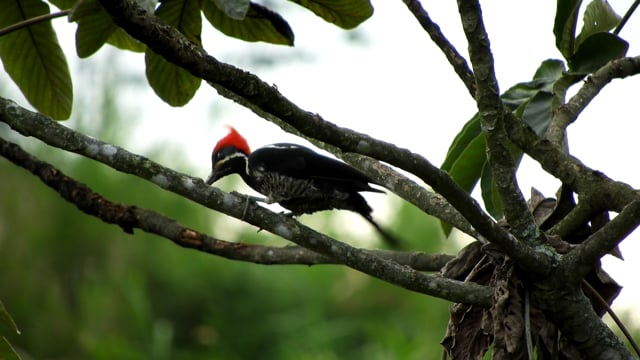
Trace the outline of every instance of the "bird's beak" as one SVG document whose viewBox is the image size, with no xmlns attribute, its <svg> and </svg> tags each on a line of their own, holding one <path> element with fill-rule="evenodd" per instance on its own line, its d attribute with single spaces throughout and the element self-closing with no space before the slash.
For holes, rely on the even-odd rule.
<svg viewBox="0 0 640 360">
<path fill-rule="evenodd" d="M 225 176 L 226 171 L 225 171 L 223 166 L 222 165 L 227 161 L 224 159 L 222 159 L 213 164 L 212 170 L 205 182 L 209 185 L 213 184 L 216 181 Z"/>
<path fill-rule="evenodd" d="M 215 181 L 219 179 L 219 173 L 215 170 L 217 169 L 213 169 L 207 178 L 205 182 L 209 185 L 213 184 Z"/>
</svg>

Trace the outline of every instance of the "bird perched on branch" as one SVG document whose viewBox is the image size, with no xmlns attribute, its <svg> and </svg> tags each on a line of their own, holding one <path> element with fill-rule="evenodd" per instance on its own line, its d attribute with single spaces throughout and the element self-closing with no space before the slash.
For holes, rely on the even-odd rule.
<svg viewBox="0 0 640 360">
<path fill-rule="evenodd" d="M 205 182 L 210 185 L 229 174 L 239 174 L 245 183 L 258 192 L 266 196 L 265 203 L 277 203 L 292 212 L 288 215 L 296 216 L 324 210 L 339 209 L 349 210 L 359 214 L 375 227 L 389 245 L 398 247 L 398 241 L 378 225 L 371 216 L 372 210 L 360 193 L 364 191 L 381 193 L 385 192 L 374 188 L 370 184 L 378 184 L 365 174 L 340 161 L 321 155 L 306 147 L 288 143 L 279 143 L 266 146 L 251 152 L 248 143 L 234 128 L 230 128 L 229 134 L 217 142 L 212 153 L 212 171 Z"/>
</svg>

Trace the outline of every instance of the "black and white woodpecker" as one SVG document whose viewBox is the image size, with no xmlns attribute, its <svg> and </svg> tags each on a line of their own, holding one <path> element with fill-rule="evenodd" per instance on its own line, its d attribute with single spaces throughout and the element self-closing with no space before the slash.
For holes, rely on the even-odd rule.
<svg viewBox="0 0 640 360">
<path fill-rule="evenodd" d="M 205 182 L 210 185 L 229 174 L 239 174 L 245 183 L 258 192 L 266 196 L 265 203 L 277 203 L 291 212 L 290 215 L 296 216 L 324 210 L 339 209 L 349 210 L 358 213 L 374 226 L 388 244 L 395 247 L 399 245 L 397 240 L 378 225 L 371 215 L 372 209 L 360 193 L 364 191 L 381 193 L 385 191 L 374 188 L 369 184 L 380 185 L 361 172 L 340 161 L 321 155 L 306 147 L 288 143 L 279 143 L 265 146 L 252 152 L 246 140 L 234 128 L 230 128 L 230 133 L 217 142 L 212 153 L 212 171 Z"/>
</svg>

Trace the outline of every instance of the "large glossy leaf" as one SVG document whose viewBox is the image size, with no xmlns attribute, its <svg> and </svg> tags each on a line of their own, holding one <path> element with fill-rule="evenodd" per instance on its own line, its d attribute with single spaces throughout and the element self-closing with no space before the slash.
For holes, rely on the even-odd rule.
<svg viewBox="0 0 640 360">
<path fill-rule="evenodd" d="M 72 84 L 67 62 L 50 22 L 43 22 L 15 31 L 0 38 L 0 57 L 7 72 L 18 86 L 28 101 L 39 111 L 57 120 L 67 119 L 70 115 L 72 106 Z M 0 28 L 34 17 L 49 13 L 49 6 L 38 0 L 4 0 L 0 15 Z"/>
<path fill-rule="evenodd" d="M 576 45 L 577 47 L 586 39 L 592 35 L 601 32 L 607 32 L 617 26 L 621 18 L 605 0 L 594 0 L 586 7 L 583 19 L 583 27 L 576 39 Z"/>
<path fill-rule="evenodd" d="M 556 13 L 553 31 L 556 39 L 556 46 L 567 60 L 573 55 L 574 49 L 576 25 L 578 20 L 578 13 L 582 0 L 557 0 L 557 4 Z"/>
<path fill-rule="evenodd" d="M 601 32 L 592 35 L 583 41 L 569 62 L 570 71 L 575 74 L 587 74 L 596 70 L 608 62 L 625 56 L 629 46 L 626 41 L 613 34 L 609 33 Z"/>
<path fill-rule="evenodd" d="M 189 102 L 201 84 L 201 79 L 194 76 L 184 69 L 167 61 L 161 56 L 148 49 L 145 54 L 146 70 L 146 75 L 150 85 L 159 97 L 172 106 L 182 106 Z M 184 34 L 186 38 L 198 45 L 201 45 L 200 37 L 201 29 L 200 0 L 168 0 L 162 2 L 155 14 L 169 25 L 174 27 Z"/>
<path fill-rule="evenodd" d="M 350 29 L 356 27 L 367 19 L 373 15 L 373 8 L 369 0 L 289 0 L 310 10 L 326 21 L 346 29 Z"/>
<path fill-rule="evenodd" d="M 294 42 L 294 34 L 288 23 L 278 14 L 261 5 L 251 3 L 243 20 L 234 19 L 228 16 L 210 0 L 203 0 L 202 5 L 202 11 L 209 23 L 223 33 L 229 36 L 250 42 L 261 41 L 275 44 L 288 45 L 292 46 Z"/>
</svg>

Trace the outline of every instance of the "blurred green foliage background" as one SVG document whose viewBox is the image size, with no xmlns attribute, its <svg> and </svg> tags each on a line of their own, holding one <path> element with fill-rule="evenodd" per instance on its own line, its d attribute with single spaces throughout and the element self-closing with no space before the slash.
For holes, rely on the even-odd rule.
<svg viewBox="0 0 640 360">
<path fill-rule="evenodd" d="M 136 231 L 133 236 L 82 213 L 24 170 L 0 157 L 0 182 L 2 190 L 0 206 L 0 297 L 22 332 L 7 337 L 25 359 L 341 359 L 439 359 L 441 350 L 438 344 L 444 334 L 448 317 L 447 302 L 407 291 L 340 266 L 267 266 L 236 262 L 178 247 L 168 240 Z M 182 224 L 215 236 L 217 227 L 225 227 L 226 219 L 221 215 L 134 177 L 118 173 L 94 161 L 53 149 L 33 139 L 22 138 L 1 125 L 0 135 L 14 141 L 111 200 L 153 209 L 177 220 Z M 127 132 L 116 94 L 124 79 L 106 72 L 100 75 L 104 86 L 99 98 L 74 110 L 75 118 L 68 124 L 82 131 L 89 127 L 91 135 L 125 146 L 133 140 L 120 135 Z M 415 242 L 407 245 L 411 249 L 435 252 L 442 250 L 443 238 L 438 224 L 410 206 L 397 204 L 391 229 L 400 237 Z M 283 241 L 247 225 L 225 240 L 286 245 Z M 180 155 L 179 150 L 168 152 L 151 149 L 143 155 L 169 165 Z M 93 79 L 101 73 L 99 69 L 85 75 Z M 339 219 L 332 218 L 323 223 L 339 225 Z M 333 213 L 312 215 L 334 217 Z M 323 231 L 334 233 L 330 226 Z"/>
</svg>

